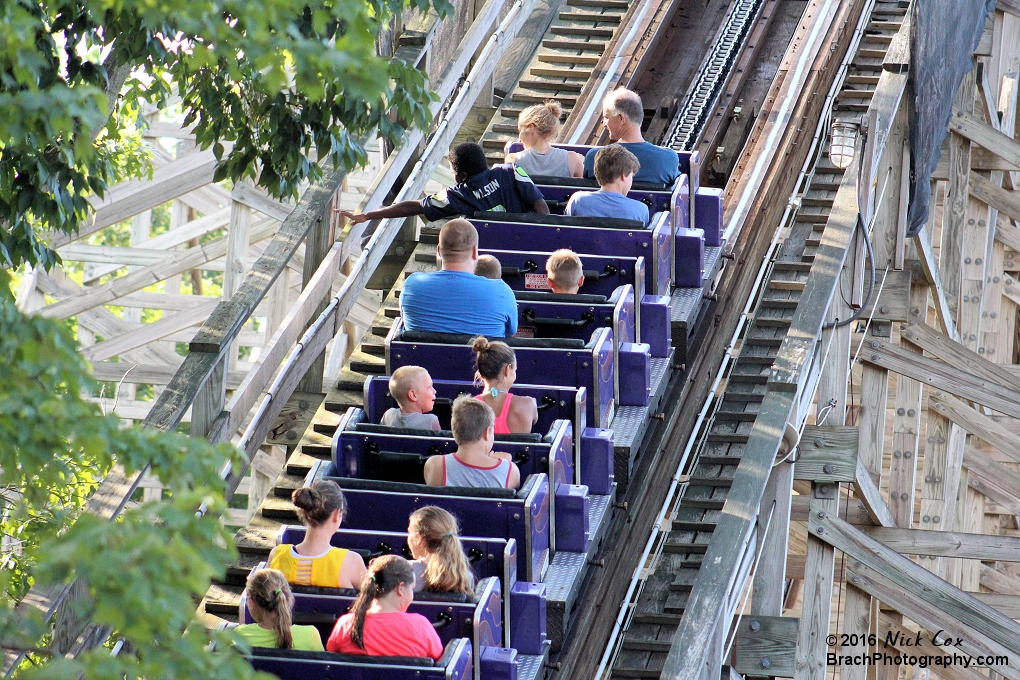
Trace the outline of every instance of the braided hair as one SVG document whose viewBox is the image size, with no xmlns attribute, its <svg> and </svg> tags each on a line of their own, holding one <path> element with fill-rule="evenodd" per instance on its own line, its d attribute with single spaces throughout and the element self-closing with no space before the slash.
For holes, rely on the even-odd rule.
<svg viewBox="0 0 1020 680">
<path fill-rule="evenodd" d="M 261 569 L 252 573 L 247 584 L 246 591 L 250 602 L 254 603 L 257 608 L 251 608 L 252 615 L 260 625 L 268 624 L 275 633 L 278 648 L 288 649 L 293 648 L 292 627 L 292 611 L 294 600 L 290 587 L 282 572 L 274 569 Z"/>
</svg>

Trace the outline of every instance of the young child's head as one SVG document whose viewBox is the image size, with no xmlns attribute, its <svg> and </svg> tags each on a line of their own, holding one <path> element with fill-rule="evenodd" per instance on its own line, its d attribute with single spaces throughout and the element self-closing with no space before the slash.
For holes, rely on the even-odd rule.
<svg viewBox="0 0 1020 680">
<path fill-rule="evenodd" d="M 294 600 L 290 587 L 282 572 L 274 569 L 259 569 L 250 575 L 246 588 L 249 611 L 257 623 L 276 632 L 277 647 L 288 649 L 294 646 L 291 629 Z"/>
<path fill-rule="evenodd" d="M 403 413 L 428 413 L 432 411 L 435 402 L 436 394 L 431 377 L 427 370 L 418 366 L 403 366 L 395 370 L 389 380 L 389 392 L 398 403 Z"/>
<path fill-rule="evenodd" d="M 399 555 L 385 555 L 372 561 L 368 568 L 368 572 L 361 586 L 359 594 L 352 607 L 355 618 L 351 631 L 351 641 L 364 651 L 364 627 L 365 617 L 374 600 L 383 598 L 392 599 L 391 603 L 401 611 L 406 611 L 413 599 L 415 576 L 410 563 Z"/>
<path fill-rule="evenodd" d="M 458 592 L 466 594 L 472 594 L 474 579 L 459 538 L 459 528 L 455 517 L 444 509 L 434 506 L 426 506 L 411 513 L 408 530 L 408 545 L 414 558 L 424 560 L 426 565 L 425 574 L 425 590 L 436 592 Z"/>
<path fill-rule="evenodd" d="M 584 282 L 583 270 L 581 261 L 577 254 L 568 249 L 561 249 L 554 252 L 548 259 L 546 263 L 546 269 L 549 285 L 554 293 L 567 294 L 576 294 Z"/>
<path fill-rule="evenodd" d="M 556 136 L 560 128 L 560 118 L 562 114 L 561 105 L 555 101 L 548 101 L 543 104 L 538 104 L 527 107 L 520 114 L 518 120 L 519 137 L 526 147 L 529 147 L 539 140 L 550 141 Z"/>
<path fill-rule="evenodd" d="M 298 515 L 303 524 L 310 528 L 335 525 L 334 529 L 342 523 L 346 510 L 346 503 L 340 487 L 334 482 L 330 480 L 317 480 L 310 486 L 297 489 L 292 493 L 292 501 L 297 508 Z"/>
<path fill-rule="evenodd" d="M 475 266 L 474 274 L 487 278 L 498 280 L 502 278 L 502 274 L 501 265 L 498 259 L 491 255 L 485 254 L 479 256 Z"/>
<path fill-rule="evenodd" d="M 459 446 L 493 440 L 495 415 L 492 409 L 485 403 L 468 395 L 462 395 L 455 400 L 453 405 L 451 427 L 454 438 Z"/>
<path fill-rule="evenodd" d="M 472 343 L 472 348 L 476 354 L 476 380 L 484 382 L 490 387 L 498 385 L 500 389 L 507 390 L 512 386 L 516 378 L 516 370 L 517 364 L 514 351 L 506 343 L 499 341 L 491 341 L 479 335 Z"/>
<path fill-rule="evenodd" d="M 594 170 L 597 181 L 603 190 L 612 191 L 625 194 L 629 191 L 633 181 L 633 177 L 640 168 L 640 163 L 634 154 L 618 144 L 611 144 L 602 148 L 596 153 L 594 161 Z"/>
<path fill-rule="evenodd" d="M 489 169 L 488 163 L 483 148 L 476 143 L 470 142 L 464 142 L 456 146 L 451 150 L 449 158 L 456 183 L 462 183 L 474 176 Z"/>
</svg>

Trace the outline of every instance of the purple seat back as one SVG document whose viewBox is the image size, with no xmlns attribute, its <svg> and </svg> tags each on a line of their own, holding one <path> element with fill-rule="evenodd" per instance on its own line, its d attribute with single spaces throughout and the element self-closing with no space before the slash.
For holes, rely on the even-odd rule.
<svg viewBox="0 0 1020 680">
<path fill-rule="evenodd" d="M 645 262 L 643 257 L 628 257 L 608 255 L 589 255 L 584 256 L 582 262 L 585 273 L 585 281 L 578 293 L 611 296 L 620 285 L 629 284 L 635 285 L 635 291 L 639 290 L 638 281 L 643 288 L 645 281 Z M 549 291 L 545 265 L 552 252 L 498 250 L 492 249 L 481 249 L 478 253 L 491 255 L 499 260 L 503 270 L 503 279 L 514 291 Z"/>
<path fill-rule="evenodd" d="M 272 674 L 281 680 L 376 680 L 383 678 L 389 680 L 468 680 L 472 673 L 472 652 L 469 639 L 461 638 L 447 644 L 443 657 L 437 661 L 396 657 L 372 657 L 315 652 L 254 648 L 249 660 L 256 670 Z"/>
<path fill-rule="evenodd" d="M 504 222 L 476 219 L 471 220 L 478 231 L 480 248 L 493 250 L 530 251 L 537 242 L 551 251 L 562 248 L 572 249 L 580 255 L 583 263 L 586 255 L 644 257 L 646 266 L 646 290 L 664 291 L 669 289 L 672 274 L 673 236 L 672 218 L 667 211 L 653 214 L 648 228 L 635 230 L 600 227 Z"/>
<path fill-rule="evenodd" d="M 461 542 L 476 580 L 492 577 L 499 577 L 506 591 L 517 581 L 516 541 L 512 539 L 485 537 L 461 536 Z M 407 545 L 407 531 L 368 531 L 342 528 L 333 534 L 330 541 L 332 546 L 368 553 L 372 556 L 387 554 L 399 554 L 411 560 L 410 550 Z M 302 525 L 284 525 L 277 536 L 277 544 L 298 544 L 304 539 L 306 528 Z"/>
<path fill-rule="evenodd" d="M 397 527 L 406 526 L 411 513 L 421 507 L 432 505 L 444 508 L 456 517 L 463 535 L 515 539 L 517 551 L 517 574 L 527 581 L 542 581 L 550 560 L 550 494 L 548 477 L 543 474 L 528 478 L 515 498 L 461 496 L 430 492 L 430 487 L 421 486 L 419 491 L 394 491 L 345 487 L 343 478 L 332 478 L 341 484 L 348 507 L 345 523 L 347 528 L 374 531 L 391 531 Z"/>
<path fill-rule="evenodd" d="M 343 417 L 333 438 L 333 461 L 340 476 L 424 484 L 422 469 L 426 458 L 436 455 L 443 455 L 457 451 L 457 445 L 449 432 L 435 431 L 433 435 L 427 435 L 420 431 L 404 431 L 394 428 L 389 432 L 369 432 L 356 430 L 357 424 L 368 422 L 364 410 L 351 407 Z M 573 430 L 570 420 L 554 421 L 545 437 L 533 436 L 537 441 L 507 441 L 511 439 L 524 439 L 523 436 L 500 436 L 493 447 L 497 451 L 509 453 L 519 468 L 522 479 L 535 473 L 548 473 L 556 483 L 571 483 L 574 478 L 574 447 Z"/>
<path fill-rule="evenodd" d="M 476 591 L 478 598 L 474 601 L 459 601 L 448 596 L 435 596 L 428 593 L 417 593 L 407 611 L 422 615 L 435 625 L 443 646 L 459 638 L 469 638 L 472 642 L 472 650 L 490 646 L 502 646 L 504 638 L 503 629 L 502 589 L 498 577 L 490 577 L 479 582 Z M 324 635 L 323 640 L 327 639 L 337 619 L 349 611 L 356 599 L 356 593 L 348 589 L 335 589 L 315 588 L 316 592 L 294 592 L 294 606 L 293 611 L 295 624 L 316 625 Z M 244 623 L 254 623 L 247 605 L 246 593 L 243 593 L 239 606 L 239 620 Z"/>
<path fill-rule="evenodd" d="M 517 375 L 519 382 L 527 384 L 584 387 L 589 396 L 587 416 L 589 424 L 598 427 L 607 427 L 615 409 L 615 385 L 613 335 L 611 329 L 601 328 L 596 330 L 588 344 L 582 349 L 514 347 L 518 364 Z M 474 377 L 474 353 L 468 344 L 446 344 L 427 342 L 410 342 L 399 339 L 403 329 L 402 323 L 398 317 L 386 339 L 387 374 L 391 374 L 397 367 L 408 365 L 423 366 L 434 378 L 469 381 Z"/>
<path fill-rule="evenodd" d="M 538 405 L 538 421 L 533 429 L 538 432 L 548 432 L 556 420 L 564 419 L 571 422 L 574 435 L 574 479 L 580 479 L 579 465 L 583 455 L 583 439 L 576 434 L 584 432 L 587 426 L 587 390 L 583 388 L 514 384 L 513 394 L 534 398 Z M 449 429 L 452 401 L 462 394 L 476 394 L 480 389 L 470 381 L 434 380 L 433 385 L 437 393 L 437 402 L 433 409 L 443 427 Z M 388 377 L 372 376 L 366 379 L 364 390 L 364 403 L 369 422 L 378 423 L 387 409 L 397 406 L 396 402 L 388 393 Z"/>
</svg>

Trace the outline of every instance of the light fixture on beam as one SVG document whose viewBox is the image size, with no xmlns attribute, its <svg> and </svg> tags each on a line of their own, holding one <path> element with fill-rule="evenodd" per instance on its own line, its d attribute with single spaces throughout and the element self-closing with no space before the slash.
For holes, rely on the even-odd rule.
<svg viewBox="0 0 1020 680">
<path fill-rule="evenodd" d="M 860 127 L 860 122 L 844 120 L 837 120 L 832 123 L 830 132 L 829 159 L 834 166 L 842 170 L 849 168 L 855 157 L 857 141 Z"/>
</svg>

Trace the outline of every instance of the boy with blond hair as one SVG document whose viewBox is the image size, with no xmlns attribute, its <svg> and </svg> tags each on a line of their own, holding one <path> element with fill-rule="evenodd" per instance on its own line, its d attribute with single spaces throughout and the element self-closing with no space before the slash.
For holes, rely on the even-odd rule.
<svg viewBox="0 0 1020 680">
<path fill-rule="evenodd" d="M 488 254 L 483 254 L 478 257 L 475 267 L 474 273 L 478 276 L 490 279 L 501 280 L 502 276 L 501 263 L 496 257 Z"/>
<path fill-rule="evenodd" d="M 548 282 L 552 292 L 562 294 L 576 294 L 584 282 L 582 263 L 576 253 L 568 249 L 561 249 L 554 252 L 548 259 L 546 263 L 546 270 Z"/>
<path fill-rule="evenodd" d="M 389 380 L 389 393 L 399 403 L 399 408 L 391 408 L 385 412 L 380 422 L 383 426 L 425 430 L 440 430 L 440 424 L 437 417 L 430 413 L 435 403 L 436 394 L 431 377 L 427 370 L 418 366 L 403 366 L 395 370 Z"/>
</svg>

